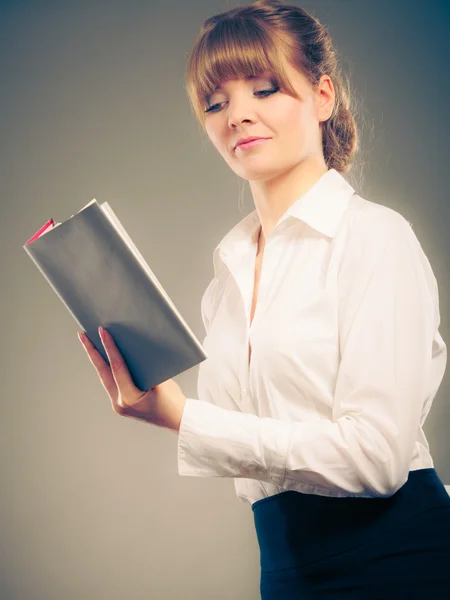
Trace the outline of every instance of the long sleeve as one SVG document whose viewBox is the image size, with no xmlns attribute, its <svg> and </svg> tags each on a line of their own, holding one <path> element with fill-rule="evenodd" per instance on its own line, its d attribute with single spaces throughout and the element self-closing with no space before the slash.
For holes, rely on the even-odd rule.
<svg viewBox="0 0 450 600">
<path fill-rule="evenodd" d="M 357 251 L 341 265 L 340 276 L 344 282 L 339 306 L 340 362 L 333 400 L 333 418 L 305 422 L 276 420 L 224 409 L 201 400 L 188 399 L 182 419 L 178 444 L 178 473 L 182 475 L 257 479 L 287 488 L 298 482 L 328 489 L 343 490 L 351 494 L 390 496 L 406 481 L 424 406 L 432 365 L 432 344 L 437 325 L 436 297 L 437 287 L 431 268 L 409 223 L 399 215 L 387 223 L 380 238 L 366 243 L 362 237 Z"/>
</svg>

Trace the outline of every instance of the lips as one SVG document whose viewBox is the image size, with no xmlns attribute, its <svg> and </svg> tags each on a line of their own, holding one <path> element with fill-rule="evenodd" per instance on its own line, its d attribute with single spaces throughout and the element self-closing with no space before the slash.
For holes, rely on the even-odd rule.
<svg viewBox="0 0 450 600">
<path fill-rule="evenodd" d="M 247 142 L 240 143 L 236 148 L 235 152 L 240 151 L 238 152 L 243 152 L 248 150 L 256 146 L 258 146 L 264 144 L 265 142 L 270 140 L 270 138 L 258 138 L 251 141 Z"/>
<path fill-rule="evenodd" d="M 262 137 L 258 136 L 250 136 L 252 137 L 244 138 L 240 139 L 237 143 L 234 148 L 236 150 L 239 146 L 251 143 L 260 140 L 266 140 L 271 138 Z"/>
</svg>

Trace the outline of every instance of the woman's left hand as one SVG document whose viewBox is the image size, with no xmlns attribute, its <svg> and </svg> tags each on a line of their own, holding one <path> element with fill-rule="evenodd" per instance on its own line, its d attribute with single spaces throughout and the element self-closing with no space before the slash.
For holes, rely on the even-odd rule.
<svg viewBox="0 0 450 600">
<path fill-rule="evenodd" d="M 186 399 L 180 388 L 173 379 L 165 381 L 146 391 L 141 390 L 135 386 L 126 364 L 111 335 L 107 330 L 99 328 L 100 336 L 111 366 L 110 367 L 89 339 L 86 334 L 78 336 L 99 376 L 102 384 L 110 398 L 113 410 L 121 416 L 142 420 L 158 426 L 169 428 L 178 432 Z"/>
</svg>

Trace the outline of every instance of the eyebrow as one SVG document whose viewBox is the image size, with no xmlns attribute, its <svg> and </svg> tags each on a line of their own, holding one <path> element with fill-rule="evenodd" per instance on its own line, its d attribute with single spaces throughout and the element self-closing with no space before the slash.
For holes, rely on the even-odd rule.
<svg viewBox="0 0 450 600">
<path fill-rule="evenodd" d="M 265 78 L 269 78 L 271 77 L 270 73 L 269 75 L 259 74 L 261 75 L 253 75 L 245 76 L 244 78 L 246 81 L 254 79 Z M 214 89 L 211 95 L 216 91 L 220 90 L 223 88 L 219 85 L 217 85 Z"/>
</svg>

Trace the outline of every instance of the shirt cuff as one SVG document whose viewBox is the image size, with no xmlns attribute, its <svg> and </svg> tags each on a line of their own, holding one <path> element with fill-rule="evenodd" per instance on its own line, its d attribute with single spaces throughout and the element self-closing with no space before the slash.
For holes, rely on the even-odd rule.
<svg viewBox="0 0 450 600">
<path fill-rule="evenodd" d="M 279 486 L 284 477 L 288 447 L 291 437 L 292 423 L 221 408 L 210 403 L 192 398 L 187 398 L 180 425 L 177 450 L 179 475 L 209 477 L 229 477 L 259 479 Z"/>
</svg>

